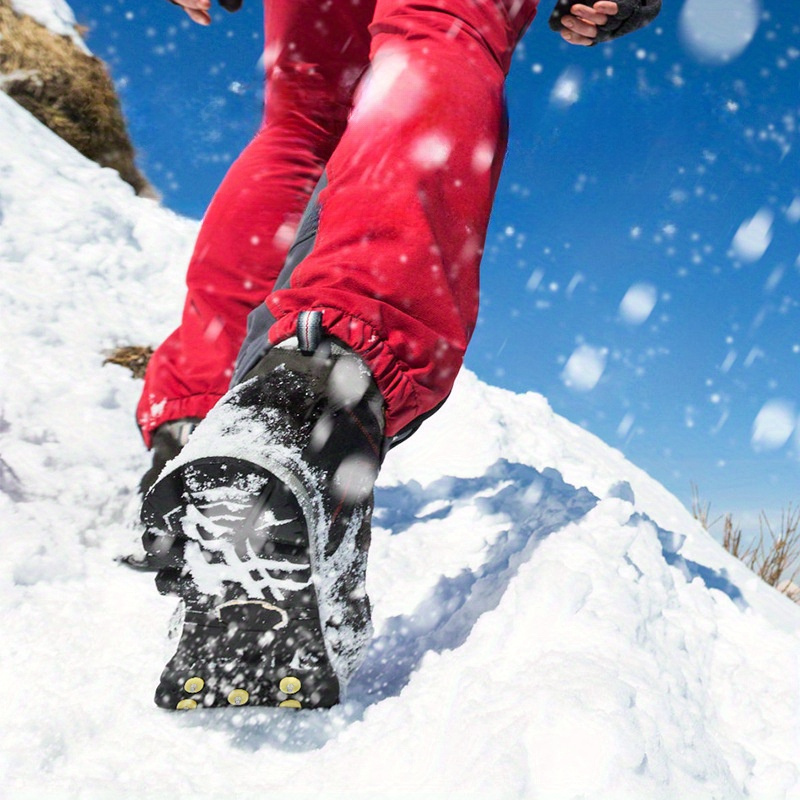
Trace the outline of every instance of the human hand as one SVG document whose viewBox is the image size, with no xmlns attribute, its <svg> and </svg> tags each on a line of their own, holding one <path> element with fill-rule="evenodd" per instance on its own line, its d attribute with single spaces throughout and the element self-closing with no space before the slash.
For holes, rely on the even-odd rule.
<svg viewBox="0 0 800 800">
<path fill-rule="evenodd" d="M 562 38 L 570 44 L 582 46 L 590 46 L 596 43 L 598 32 L 598 26 L 606 24 L 609 17 L 618 13 L 618 4 L 610 0 L 599 0 L 593 7 L 578 3 L 569 7 L 569 13 L 560 17 L 561 30 L 559 31 Z"/>
<path fill-rule="evenodd" d="M 661 0 L 600 0 L 596 2 L 576 3 L 572 0 L 557 0 L 549 21 L 551 29 L 558 32 L 570 44 L 589 46 L 614 39 L 632 32 L 649 24 L 660 12 Z"/>
<path fill-rule="evenodd" d="M 206 26 L 211 24 L 210 8 L 211 0 L 170 0 L 173 4 L 181 6 L 195 23 Z M 240 8 L 242 0 L 219 0 L 220 5 L 232 12 Z"/>
<path fill-rule="evenodd" d="M 210 7 L 210 0 L 169 0 L 175 5 L 181 6 L 193 22 L 205 26 L 212 24 L 209 11 Z"/>
</svg>

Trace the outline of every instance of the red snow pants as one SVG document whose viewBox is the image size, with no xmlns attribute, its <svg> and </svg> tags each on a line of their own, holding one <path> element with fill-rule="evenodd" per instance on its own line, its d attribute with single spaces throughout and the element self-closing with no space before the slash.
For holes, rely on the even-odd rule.
<svg viewBox="0 0 800 800">
<path fill-rule="evenodd" d="M 359 353 L 370 368 L 385 400 L 388 437 L 438 405 L 450 392 L 477 319 L 480 263 L 492 203 L 505 151 L 507 129 L 503 88 L 514 48 L 534 16 L 538 0 L 358 0 L 265 0 L 267 80 L 264 125 L 231 168 L 205 214 L 188 270 L 188 290 L 181 326 L 158 348 L 149 365 L 137 415 L 146 443 L 159 424 L 183 417 L 203 417 L 227 389 L 245 332 L 247 314 L 263 302 L 276 320 L 268 332 L 272 345 L 293 336 L 300 312 L 322 311 L 324 329 Z M 303 210 L 324 168 L 328 183 L 319 195 L 319 222 L 312 250 L 294 269 L 288 287 L 272 292 Z"/>
</svg>

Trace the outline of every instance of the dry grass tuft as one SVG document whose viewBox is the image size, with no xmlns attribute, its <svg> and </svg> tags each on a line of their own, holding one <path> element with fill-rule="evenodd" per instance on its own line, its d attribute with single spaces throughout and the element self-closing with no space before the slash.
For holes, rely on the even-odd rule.
<svg viewBox="0 0 800 800">
<path fill-rule="evenodd" d="M 140 194 L 152 196 L 155 192 L 134 164 L 134 150 L 129 138 L 113 84 L 102 62 L 98 59 L 84 53 L 67 37 L 54 34 L 29 17 L 15 13 L 8 0 L 0 0 L 0 88 L 81 153 L 103 166 L 113 168 Z"/>
<path fill-rule="evenodd" d="M 800 575 L 800 509 L 793 509 L 791 504 L 781 514 L 779 526 L 774 529 L 764 510 L 759 515 L 759 536 L 752 546 L 747 547 L 742 544 L 742 531 L 740 526 L 735 524 L 731 513 L 710 520 L 710 503 L 701 503 L 697 486 L 692 484 L 692 514 L 708 531 L 722 519 L 722 545 L 730 553 L 740 560 L 767 583 L 780 591 L 795 602 L 800 603 L 800 586 L 796 583 Z"/>
<path fill-rule="evenodd" d="M 760 517 L 760 533 L 755 552 L 755 563 L 758 568 L 753 568 L 769 585 L 774 586 L 796 602 L 800 602 L 800 587 L 796 582 L 800 574 L 800 510 L 794 509 L 790 505 L 786 511 L 782 511 L 779 527 L 774 530 L 763 511 Z"/>
<path fill-rule="evenodd" d="M 144 378 L 147 365 L 154 351 L 152 347 L 148 346 L 122 346 L 116 348 L 108 354 L 103 363 L 104 365 L 110 363 L 126 367 L 131 370 L 134 378 Z"/>
</svg>

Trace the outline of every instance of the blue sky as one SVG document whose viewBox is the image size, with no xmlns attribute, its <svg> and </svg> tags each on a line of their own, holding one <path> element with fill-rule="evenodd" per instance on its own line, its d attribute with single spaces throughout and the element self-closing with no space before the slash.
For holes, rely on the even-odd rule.
<svg viewBox="0 0 800 800">
<path fill-rule="evenodd" d="M 546 27 L 546 5 L 519 49 L 509 82 L 511 142 L 484 258 L 481 316 L 466 364 L 488 382 L 518 391 L 543 392 L 557 412 L 591 429 L 689 503 L 692 481 L 717 512 L 732 511 L 751 529 L 760 508 L 775 516 L 784 505 L 800 503 L 800 431 L 794 431 L 800 397 L 800 169 L 797 158 L 800 85 L 800 27 L 784 2 L 776 0 L 667 0 L 656 25 L 631 37 L 589 50 L 567 46 Z M 260 2 L 246 0 L 237 15 L 215 10 L 212 28 L 200 29 L 168 2 L 70 0 L 78 20 L 89 26 L 88 45 L 112 67 L 143 169 L 174 210 L 199 218 L 223 173 L 259 125 L 262 89 L 259 62 L 262 45 Z M 597 367 L 598 382 L 586 379 Z"/>
</svg>

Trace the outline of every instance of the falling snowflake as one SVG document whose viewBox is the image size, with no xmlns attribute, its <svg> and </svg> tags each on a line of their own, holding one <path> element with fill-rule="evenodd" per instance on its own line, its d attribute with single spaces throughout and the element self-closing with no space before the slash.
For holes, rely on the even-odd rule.
<svg viewBox="0 0 800 800">
<path fill-rule="evenodd" d="M 600 348 L 587 345 L 579 345 L 567 360 L 561 375 L 562 380 L 567 387 L 582 392 L 587 392 L 593 390 L 602 376 L 606 366 L 608 352 L 607 348 Z"/>
<path fill-rule="evenodd" d="M 795 429 L 797 420 L 794 406 L 790 401 L 779 399 L 773 399 L 764 404 L 754 421 L 751 442 L 754 449 L 758 451 L 779 449 L 788 441 Z"/>
<path fill-rule="evenodd" d="M 567 68 L 559 77 L 556 81 L 550 96 L 551 102 L 555 105 L 563 107 L 568 107 L 577 103 L 580 98 L 582 79 L 581 73 L 577 70 L 573 68 Z"/>
<path fill-rule="evenodd" d="M 759 260 L 764 254 L 772 240 L 772 227 L 774 219 L 774 213 L 765 208 L 760 210 L 750 219 L 744 221 L 735 234 L 732 244 L 734 252 L 738 257 L 745 261 L 752 262 Z"/>
<path fill-rule="evenodd" d="M 442 134 L 433 131 L 416 139 L 412 146 L 411 155 L 412 160 L 423 169 L 430 170 L 441 168 L 446 164 L 452 151 L 452 142 Z"/>
<path fill-rule="evenodd" d="M 639 325 L 646 321 L 650 315 L 657 301 L 657 290 L 653 285 L 646 283 L 637 283 L 630 287 L 620 303 L 620 314 L 624 321 L 633 325 Z"/>
<path fill-rule="evenodd" d="M 727 63 L 739 56 L 752 41 L 759 24 L 760 9 L 758 0 L 686 0 L 681 12 L 680 21 L 680 31 L 683 44 L 698 60 L 709 63 L 722 64 Z"/>
</svg>

